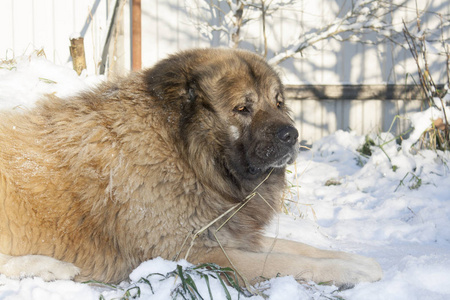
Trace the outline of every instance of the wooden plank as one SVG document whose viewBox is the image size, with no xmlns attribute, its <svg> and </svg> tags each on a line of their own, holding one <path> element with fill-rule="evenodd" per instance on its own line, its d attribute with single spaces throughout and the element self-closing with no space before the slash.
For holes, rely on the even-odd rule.
<svg viewBox="0 0 450 300">
<path fill-rule="evenodd" d="M 32 43 L 33 39 L 33 31 L 32 33 L 33 25 L 33 6 L 31 0 L 17 0 L 13 2 L 11 7 L 12 19 L 13 23 L 11 28 L 2 28 L 2 30 L 12 30 L 13 34 L 13 48 L 16 56 L 27 55 L 33 51 L 33 47 Z"/>
<path fill-rule="evenodd" d="M 160 4 L 157 0 L 155 1 L 144 1 L 140 4 L 142 4 L 142 38 L 143 36 L 142 45 L 142 53 L 144 53 L 142 60 L 142 64 L 143 68 L 152 66 L 160 59 L 159 46 L 160 41 L 159 22 L 159 8 Z"/>
<path fill-rule="evenodd" d="M 412 85 L 386 85 L 381 85 L 286 85 L 285 90 L 286 98 L 294 100 L 335 100 L 342 99 L 365 100 L 394 100 L 392 99 L 399 100 L 421 99 L 421 90 L 418 86 Z"/>
<path fill-rule="evenodd" d="M 341 100 L 288 100 L 288 104 L 292 111 L 292 116 L 295 121 L 295 124 L 300 134 L 300 139 L 304 145 L 310 145 L 317 140 L 323 137 L 331 134 L 338 130 L 352 130 L 361 135 L 372 133 L 386 132 L 390 131 L 393 135 L 399 135 L 406 132 L 410 127 L 409 115 L 421 110 L 422 101 L 418 100 Z"/>
<path fill-rule="evenodd" d="M 0 9 L 0 28 L 3 28 L 0 31 L 0 61 L 3 59 L 11 59 L 15 56 L 14 39 L 14 20 L 12 12 L 13 12 L 13 4 L 14 6 L 13 0 L 7 1 L 2 1 L 2 9 Z M 19 55 L 21 54 L 17 53 Z"/>
<path fill-rule="evenodd" d="M 352 102 L 351 100 L 345 99 L 346 100 L 341 100 L 343 101 L 342 112 L 342 119 L 341 128 L 339 129 L 346 130 L 352 130 L 350 122 L 351 110 Z"/>
<path fill-rule="evenodd" d="M 321 126 L 322 121 L 317 114 L 320 114 L 320 110 L 318 111 L 317 107 L 319 103 L 314 100 L 303 100 L 302 103 L 301 111 L 297 113 L 299 113 L 299 118 L 301 121 L 301 127 L 299 128 L 300 132 L 300 140 L 309 141 L 316 140 L 321 137 L 320 131 L 316 128 Z"/>
<path fill-rule="evenodd" d="M 397 117 L 395 116 L 400 116 L 400 114 L 397 108 L 398 108 L 398 102 L 400 101 L 392 100 L 384 100 L 386 101 L 381 101 L 383 102 L 382 113 L 382 122 L 381 127 L 383 132 L 388 132 L 388 131 L 394 134 L 400 130 L 400 120 L 395 118 Z M 395 124 L 394 122 L 395 119 Z"/>
<path fill-rule="evenodd" d="M 365 100 L 367 101 L 362 101 L 363 109 L 361 117 L 362 127 L 361 134 L 367 134 L 371 132 L 380 132 L 382 127 L 382 100 Z"/>
<path fill-rule="evenodd" d="M 322 113 L 321 118 L 322 122 L 321 126 L 320 126 L 322 130 L 321 131 L 320 137 L 323 137 L 331 134 L 338 130 L 338 123 L 337 121 L 338 117 L 338 113 L 337 108 L 339 103 L 337 101 L 331 100 L 325 100 L 327 101 L 322 101 L 319 103 L 321 107 Z"/>
<path fill-rule="evenodd" d="M 53 59 L 55 49 L 53 43 L 49 43 L 48 41 L 53 41 L 55 38 L 53 29 L 54 25 L 53 10 L 53 5 L 51 0 L 42 0 L 37 3 L 33 2 L 33 29 L 33 48 L 38 49 L 43 48 L 46 54 L 48 59 Z"/>
</svg>

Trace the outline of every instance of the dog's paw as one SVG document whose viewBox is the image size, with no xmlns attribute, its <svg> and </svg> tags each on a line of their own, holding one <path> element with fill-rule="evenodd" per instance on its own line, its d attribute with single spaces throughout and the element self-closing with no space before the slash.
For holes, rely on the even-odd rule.
<svg viewBox="0 0 450 300">
<path fill-rule="evenodd" d="M 347 264 L 343 270 L 342 279 L 336 284 L 341 285 L 353 285 L 362 282 L 374 282 L 380 280 L 383 276 L 383 272 L 380 266 L 376 260 L 371 258 L 355 255 Z"/>
<path fill-rule="evenodd" d="M 5 259 L 3 254 L 2 262 L 0 265 L 0 273 L 8 277 L 12 278 L 39 277 L 45 281 L 62 280 L 66 280 L 73 279 L 81 271 L 71 263 L 60 261 L 51 257 L 38 255 L 16 256 L 9 256 Z"/>
<path fill-rule="evenodd" d="M 380 280 L 383 276 L 383 272 L 380 266 L 376 260 L 358 255 L 350 254 L 346 254 L 344 258 L 339 258 L 325 259 L 324 264 L 319 273 L 323 280 L 316 278 L 315 281 L 319 280 L 320 281 L 334 283 L 336 286 L 349 288 L 360 282 L 374 282 Z"/>
</svg>

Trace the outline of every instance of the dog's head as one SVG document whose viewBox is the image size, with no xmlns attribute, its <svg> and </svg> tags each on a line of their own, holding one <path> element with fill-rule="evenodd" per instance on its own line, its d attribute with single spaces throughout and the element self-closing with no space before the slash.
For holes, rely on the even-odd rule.
<svg viewBox="0 0 450 300">
<path fill-rule="evenodd" d="M 188 160 L 203 164 L 202 168 L 209 168 L 223 169 L 238 180 L 251 180 L 260 178 L 273 168 L 283 168 L 296 159 L 298 148 L 298 133 L 294 126 L 285 103 L 282 84 L 276 72 L 258 55 L 243 50 L 217 49 L 189 50 L 164 60 L 148 72 L 146 76 L 149 88 L 153 96 L 171 104 L 172 110 L 179 110 L 178 132 L 188 154 Z"/>
</svg>

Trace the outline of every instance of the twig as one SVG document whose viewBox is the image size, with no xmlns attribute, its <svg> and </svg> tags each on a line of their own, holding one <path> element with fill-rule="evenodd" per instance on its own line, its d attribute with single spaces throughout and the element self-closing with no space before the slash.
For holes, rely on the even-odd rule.
<svg viewBox="0 0 450 300">
<path fill-rule="evenodd" d="M 269 178 L 273 171 L 273 169 L 271 169 L 267 176 L 257 185 L 249 195 L 247 195 L 243 202 L 237 204 L 228 209 L 228 210 L 203 227 L 195 233 L 192 237 L 190 246 L 186 253 L 185 258 L 187 260 L 196 238 L 214 224 L 230 212 L 234 212 L 213 232 L 213 234 L 219 246 L 226 257 L 228 261 L 232 267 L 241 278 L 245 285 L 248 290 L 254 290 L 255 294 L 259 292 L 253 289 L 248 281 L 236 267 L 226 252 L 220 241 L 217 236 L 217 234 L 222 227 L 252 199 L 258 194 L 268 206 L 276 212 L 276 211 L 256 190 Z M 181 248 L 177 255 L 177 256 L 181 253 L 182 249 Z M 183 249 L 186 239 L 182 246 Z"/>
</svg>

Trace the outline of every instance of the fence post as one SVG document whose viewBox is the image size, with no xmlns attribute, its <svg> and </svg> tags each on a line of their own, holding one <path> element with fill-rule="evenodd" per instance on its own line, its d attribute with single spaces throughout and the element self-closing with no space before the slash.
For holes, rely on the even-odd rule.
<svg viewBox="0 0 450 300">
<path fill-rule="evenodd" d="M 76 37 L 78 38 L 70 38 L 70 53 L 72 58 L 73 64 L 73 68 L 77 73 L 79 75 L 81 74 L 82 70 L 86 69 L 86 64 L 84 48 L 84 38 L 80 37 Z"/>
<path fill-rule="evenodd" d="M 141 0 L 133 0 L 132 3 L 132 69 L 137 70 L 141 69 L 142 65 L 141 60 Z"/>
</svg>

